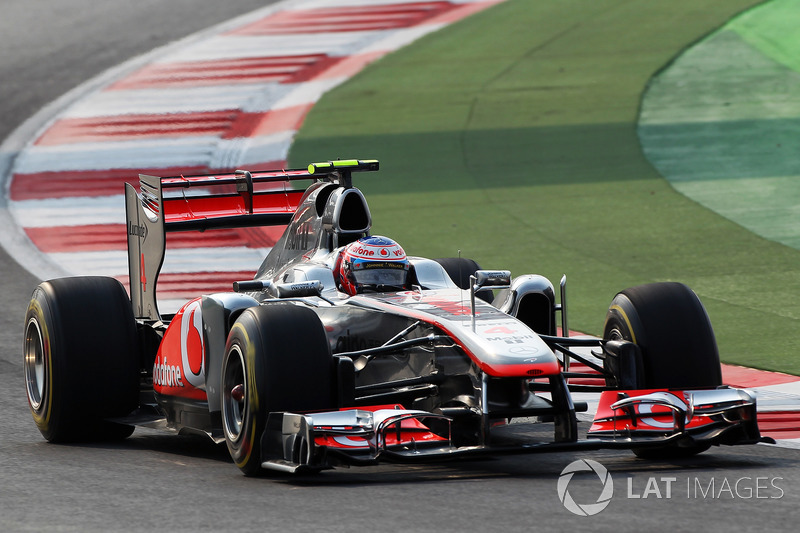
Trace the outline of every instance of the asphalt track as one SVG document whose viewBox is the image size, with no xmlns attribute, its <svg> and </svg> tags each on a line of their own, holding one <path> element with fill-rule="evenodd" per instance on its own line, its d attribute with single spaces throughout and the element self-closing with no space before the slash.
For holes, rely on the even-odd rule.
<svg viewBox="0 0 800 533">
<path fill-rule="evenodd" d="M 390 466 L 327 473 L 313 478 L 248 479 L 241 476 L 227 457 L 227 452 L 204 441 L 139 431 L 124 444 L 55 446 L 44 443 L 28 416 L 19 360 L 22 314 L 35 279 L 5 255 L 0 253 L 3 298 L 0 363 L 0 400 L 4 427 L 0 441 L 0 528 L 4 531 L 109 531 L 237 529 L 306 531 L 399 528 L 415 531 L 459 531 L 557 529 L 581 531 L 676 530 L 794 530 L 800 487 L 797 451 L 764 446 L 716 450 L 691 460 L 652 464 L 622 452 L 576 453 L 509 458 L 441 466 L 398 467 Z M 70 0 L 47 12 L 29 13 L 29 2 L 5 2 L 0 26 L 13 52 L 0 55 L 2 138 L 45 104 L 104 69 L 160 44 L 262 5 L 258 3 L 163 2 L 105 2 L 100 10 L 93 2 Z M 593 518 L 575 517 L 560 505 L 555 486 L 562 468 L 578 458 L 591 458 L 608 468 L 615 483 L 614 497 L 606 510 Z M 596 495 L 596 477 L 575 478 L 569 487 L 574 497 Z"/>
</svg>

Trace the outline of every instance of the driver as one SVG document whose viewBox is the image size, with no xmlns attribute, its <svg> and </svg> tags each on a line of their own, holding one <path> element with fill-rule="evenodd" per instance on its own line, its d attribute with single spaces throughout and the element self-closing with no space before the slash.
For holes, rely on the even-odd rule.
<svg viewBox="0 0 800 533">
<path fill-rule="evenodd" d="M 406 289 L 410 264 L 403 249 L 394 240 L 381 236 L 367 236 L 345 246 L 338 256 L 334 270 L 335 276 L 340 289 L 352 296 L 364 292 L 386 292 L 397 291 Z"/>
</svg>

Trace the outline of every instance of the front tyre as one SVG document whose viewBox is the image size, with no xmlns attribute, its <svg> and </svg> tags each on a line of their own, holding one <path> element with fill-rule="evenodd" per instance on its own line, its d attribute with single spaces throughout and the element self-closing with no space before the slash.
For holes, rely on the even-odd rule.
<svg viewBox="0 0 800 533">
<path fill-rule="evenodd" d="M 130 302 L 123 286 L 114 278 L 94 277 L 73 277 L 42 282 L 34 291 L 25 317 L 24 366 L 28 402 L 34 421 L 45 439 L 52 442 L 65 442 L 79 440 L 102 440 L 124 438 L 132 433 L 134 427 L 109 422 L 104 419 L 127 415 L 138 406 L 139 372 L 136 327 Z"/>
<path fill-rule="evenodd" d="M 694 292 L 684 284 L 669 282 L 642 285 L 621 291 L 612 301 L 606 317 L 603 337 L 607 340 L 626 340 L 638 345 L 641 350 L 644 374 L 644 381 L 639 388 L 679 388 L 683 389 L 714 388 L 722 384 L 721 369 L 715 336 L 706 310 Z"/>
<path fill-rule="evenodd" d="M 223 363 L 221 405 L 222 425 L 228 450 L 235 463 L 245 475 L 252 476 L 261 472 L 261 440 L 270 412 L 288 411 L 298 413 L 335 408 L 333 364 L 325 331 L 317 315 L 309 309 L 289 304 L 277 304 L 248 308 L 234 324 L 228 336 Z"/>
<path fill-rule="evenodd" d="M 625 340 L 637 344 L 641 351 L 643 371 L 643 379 L 637 388 L 646 389 L 685 389 L 716 388 L 722 384 L 721 368 L 716 341 L 709 318 L 704 307 L 695 293 L 687 285 L 671 282 L 642 285 L 621 291 L 612 301 L 606 317 L 603 337 L 607 340 Z M 710 445 L 694 445 L 685 447 L 672 446 L 649 448 L 634 448 L 633 452 L 639 457 L 653 459 L 670 459 L 692 456 L 708 449 Z"/>
<path fill-rule="evenodd" d="M 474 275 L 476 271 L 481 269 L 478 263 L 472 259 L 459 257 L 454 258 L 439 258 L 434 260 L 442 266 L 447 274 L 456 285 L 463 290 L 469 290 L 471 285 L 470 276 Z M 491 304 L 494 297 L 493 291 L 486 289 L 476 292 L 477 297 Z"/>
</svg>

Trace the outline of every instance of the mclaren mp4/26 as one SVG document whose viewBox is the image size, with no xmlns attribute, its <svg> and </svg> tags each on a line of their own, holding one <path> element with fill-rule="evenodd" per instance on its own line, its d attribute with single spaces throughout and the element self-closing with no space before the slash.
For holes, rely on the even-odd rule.
<svg viewBox="0 0 800 533">
<path fill-rule="evenodd" d="M 203 434 L 227 446 L 236 465 L 249 476 L 267 469 L 290 472 L 315 471 L 342 465 L 372 465 L 381 461 L 418 462 L 490 455 L 624 447 L 643 457 L 692 455 L 713 446 L 765 442 L 758 429 L 754 394 L 723 385 L 716 342 L 704 307 L 692 290 L 679 283 L 655 283 L 627 289 L 614 296 L 607 314 L 603 338 L 568 336 L 564 278 L 557 289 L 545 277 L 481 269 L 467 258 L 428 259 L 408 256 L 393 240 L 370 235 L 371 214 L 363 193 L 352 185 L 353 173 L 379 170 L 377 160 L 351 160 L 312 164 L 306 169 L 163 178 L 141 175 L 139 189 L 126 185 L 130 297 L 118 279 L 100 277 L 70 277 L 43 282 L 34 290 L 25 321 L 24 363 L 28 400 L 36 424 L 47 441 L 126 438 L 136 425 Z M 199 295 L 172 314 L 160 314 L 155 292 L 169 231 L 285 225 L 285 230 L 252 279 L 235 282 L 231 292 Z M 597 392 L 597 411 L 588 431 L 575 413 L 587 410 L 587 402 L 575 399 L 575 393 Z M 305 190 L 294 186 L 300 179 L 312 182 Z"/>
</svg>

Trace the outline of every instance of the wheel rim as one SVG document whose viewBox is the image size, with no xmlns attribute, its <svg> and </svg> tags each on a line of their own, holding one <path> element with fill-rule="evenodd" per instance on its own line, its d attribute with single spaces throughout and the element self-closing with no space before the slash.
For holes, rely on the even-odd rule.
<svg viewBox="0 0 800 533">
<path fill-rule="evenodd" d="M 610 331 L 609 331 L 606 337 L 607 340 L 617 341 L 626 340 L 620 331 L 617 327 L 615 327 Z"/>
<path fill-rule="evenodd" d="M 24 361 L 26 382 L 28 399 L 31 406 L 37 412 L 40 410 L 45 393 L 48 376 L 45 361 L 44 345 L 40 327 L 38 321 L 34 318 L 30 318 L 26 329 Z"/>
<path fill-rule="evenodd" d="M 228 353 L 222 381 L 223 393 L 223 403 L 222 410 L 224 431 L 228 440 L 235 442 L 240 438 L 247 411 L 247 398 L 248 394 L 245 373 L 244 357 L 239 347 L 235 344 Z"/>
</svg>

